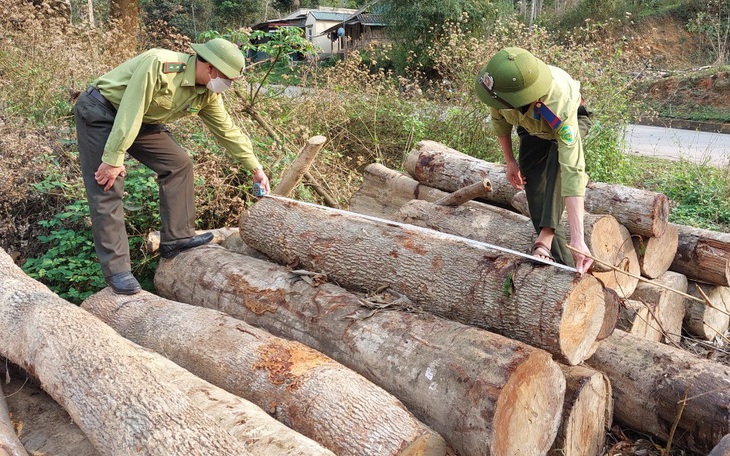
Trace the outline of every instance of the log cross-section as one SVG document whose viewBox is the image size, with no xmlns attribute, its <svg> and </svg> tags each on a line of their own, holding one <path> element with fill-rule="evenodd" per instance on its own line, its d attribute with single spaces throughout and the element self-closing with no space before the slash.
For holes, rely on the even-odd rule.
<svg viewBox="0 0 730 456">
<path fill-rule="evenodd" d="M 591 275 L 580 275 L 572 268 L 552 263 L 546 264 L 529 255 L 435 231 L 278 197 L 266 196 L 241 216 L 240 233 L 246 243 L 282 264 L 298 264 L 311 271 L 325 272 L 338 283 L 354 290 L 373 291 L 389 287 L 407 296 L 420 308 L 462 323 L 475 325 L 546 350 L 569 364 L 578 364 L 591 354 L 604 317 L 604 287 Z"/>
</svg>

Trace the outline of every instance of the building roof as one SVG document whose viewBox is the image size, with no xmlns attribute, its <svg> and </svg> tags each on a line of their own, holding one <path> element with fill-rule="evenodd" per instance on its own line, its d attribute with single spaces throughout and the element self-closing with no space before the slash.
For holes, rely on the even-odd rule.
<svg viewBox="0 0 730 456">
<path fill-rule="evenodd" d="M 316 20 L 323 21 L 329 21 L 342 22 L 352 17 L 352 13 L 331 12 L 327 11 L 311 11 L 310 13 Z"/>
</svg>

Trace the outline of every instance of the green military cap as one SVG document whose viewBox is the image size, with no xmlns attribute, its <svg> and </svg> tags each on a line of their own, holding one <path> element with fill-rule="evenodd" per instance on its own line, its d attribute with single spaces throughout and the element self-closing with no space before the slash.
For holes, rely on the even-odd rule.
<svg viewBox="0 0 730 456">
<path fill-rule="evenodd" d="M 229 41 L 222 38 L 215 38 L 203 44 L 197 43 L 191 45 L 195 52 L 230 79 L 236 79 L 241 77 L 245 64 L 245 60 L 243 54 L 237 46 Z"/>
<path fill-rule="evenodd" d="M 518 47 L 508 47 L 497 52 L 479 72 L 475 82 L 475 90 L 479 99 L 491 107 L 498 109 L 509 109 L 521 107 L 536 101 L 548 92 L 553 79 L 550 70 L 546 64 L 526 50 Z"/>
</svg>

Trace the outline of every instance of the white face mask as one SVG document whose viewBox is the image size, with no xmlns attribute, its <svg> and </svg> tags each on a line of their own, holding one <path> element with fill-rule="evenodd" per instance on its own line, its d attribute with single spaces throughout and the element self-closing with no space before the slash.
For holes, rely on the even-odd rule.
<svg viewBox="0 0 730 456">
<path fill-rule="evenodd" d="M 215 77 L 210 79 L 206 86 L 210 90 L 216 93 L 221 93 L 230 88 L 232 84 L 232 80 L 219 77 Z"/>
</svg>

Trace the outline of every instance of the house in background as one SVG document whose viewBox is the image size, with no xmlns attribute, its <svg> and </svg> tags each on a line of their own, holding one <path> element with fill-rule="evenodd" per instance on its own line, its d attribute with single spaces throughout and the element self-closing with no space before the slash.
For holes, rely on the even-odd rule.
<svg viewBox="0 0 730 456">
<path fill-rule="evenodd" d="M 364 9 L 359 10 L 343 8 L 330 8 L 322 7 L 317 9 L 301 9 L 283 18 L 270 20 L 256 24 L 252 28 L 256 30 L 270 31 L 279 27 L 298 27 L 304 30 L 305 38 L 311 42 L 317 49 L 319 58 L 326 58 L 333 55 L 344 54 L 349 50 L 357 48 L 370 41 L 384 39 L 384 26 L 377 15 L 366 13 Z M 264 56 L 252 56 L 256 61 Z"/>
</svg>

